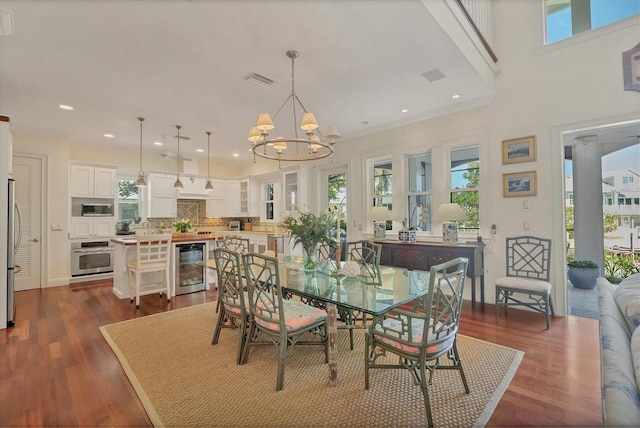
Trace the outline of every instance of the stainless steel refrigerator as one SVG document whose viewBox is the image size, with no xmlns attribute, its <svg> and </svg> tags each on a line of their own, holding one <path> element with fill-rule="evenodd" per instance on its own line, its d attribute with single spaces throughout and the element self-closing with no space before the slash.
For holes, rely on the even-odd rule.
<svg viewBox="0 0 640 428">
<path fill-rule="evenodd" d="M 15 255 L 19 247 L 21 238 L 21 221 L 19 208 L 15 201 L 15 180 L 9 178 L 8 183 L 8 202 L 7 207 L 8 211 L 7 240 L 7 321 L 7 327 L 13 327 L 15 323 L 15 311 L 14 294 L 15 290 L 14 283 L 14 276 L 16 272 L 15 259 Z"/>
</svg>

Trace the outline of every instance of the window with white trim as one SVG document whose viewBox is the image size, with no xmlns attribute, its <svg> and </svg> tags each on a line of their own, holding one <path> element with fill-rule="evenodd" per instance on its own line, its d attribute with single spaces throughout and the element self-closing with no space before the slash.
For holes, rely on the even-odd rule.
<svg viewBox="0 0 640 428">
<path fill-rule="evenodd" d="M 411 230 L 426 231 L 431 231 L 432 164 L 431 153 L 406 157 L 408 158 L 406 163 L 408 183 L 407 210 L 408 216 L 403 223 L 406 228 Z"/>
<path fill-rule="evenodd" d="M 480 208 L 479 204 L 480 192 L 480 170 L 479 147 L 475 146 L 464 148 L 451 150 L 450 155 L 451 162 L 450 191 L 450 202 L 456 203 L 460 206 L 467 216 L 468 220 L 458 223 L 460 229 L 475 230 L 479 229 L 479 214 Z"/>
</svg>

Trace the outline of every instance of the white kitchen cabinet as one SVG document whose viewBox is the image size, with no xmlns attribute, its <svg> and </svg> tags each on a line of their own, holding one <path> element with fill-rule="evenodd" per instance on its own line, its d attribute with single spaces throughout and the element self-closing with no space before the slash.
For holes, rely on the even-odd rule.
<svg viewBox="0 0 640 428">
<path fill-rule="evenodd" d="M 240 205 L 239 212 L 240 216 L 247 217 L 259 217 L 259 191 L 257 179 L 248 178 L 250 179 L 244 179 L 239 181 L 239 191 L 240 199 L 239 203 Z"/>
<path fill-rule="evenodd" d="M 309 173 L 307 168 L 302 166 L 298 169 L 283 173 L 283 204 L 285 212 L 295 212 L 302 206 L 308 206 L 309 182 Z"/>
<path fill-rule="evenodd" d="M 70 165 L 70 197 L 101 198 L 115 198 L 116 184 L 116 168 L 97 167 L 84 165 Z"/>
<path fill-rule="evenodd" d="M 115 217 L 88 217 L 72 217 L 70 222 L 69 237 L 72 238 L 84 238 L 107 237 L 111 237 L 115 235 L 115 226 L 116 222 Z"/>
<path fill-rule="evenodd" d="M 148 213 L 147 217 L 152 218 L 175 218 L 177 215 L 177 192 L 174 188 L 175 176 L 170 176 L 162 174 L 150 174 L 148 187 L 149 191 L 149 200 Z"/>
<path fill-rule="evenodd" d="M 227 180 L 226 185 L 226 196 L 225 200 L 226 210 L 226 217 L 238 217 L 242 216 L 240 209 L 240 203 L 241 199 L 240 190 L 240 184 L 238 180 Z"/>
<path fill-rule="evenodd" d="M 212 179 L 213 190 L 209 193 L 209 197 L 206 202 L 206 217 L 223 217 L 227 216 L 226 199 L 226 193 L 227 189 L 225 180 Z"/>
</svg>

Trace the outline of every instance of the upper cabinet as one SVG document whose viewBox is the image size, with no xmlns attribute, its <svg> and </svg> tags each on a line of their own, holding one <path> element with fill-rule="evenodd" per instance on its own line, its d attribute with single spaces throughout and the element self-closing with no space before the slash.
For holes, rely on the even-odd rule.
<svg viewBox="0 0 640 428">
<path fill-rule="evenodd" d="M 238 217 L 243 215 L 240 212 L 240 182 L 237 180 L 212 180 L 214 190 L 210 192 L 209 197 L 207 201 L 206 214 L 207 217 Z"/>
<path fill-rule="evenodd" d="M 308 169 L 301 165 L 300 168 L 293 171 L 283 173 L 283 201 L 284 211 L 289 212 L 295 212 L 302 206 L 308 206 L 309 182 L 309 173 Z"/>
<path fill-rule="evenodd" d="M 80 165 L 70 165 L 70 197 L 100 198 L 115 198 L 116 184 L 116 168 L 99 167 Z"/>
<path fill-rule="evenodd" d="M 251 178 L 239 180 L 239 212 L 240 216 L 253 217 L 259 217 L 259 191 L 257 181 L 258 180 Z"/>
<path fill-rule="evenodd" d="M 149 174 L 149 184 L 148 189 L 149 193 L 148 218 L 175 218 L 177 215 L 177 197 L 178 191 L 174 190 L 175 176 L 170 176 L 163 174 Z"/>
</svg>

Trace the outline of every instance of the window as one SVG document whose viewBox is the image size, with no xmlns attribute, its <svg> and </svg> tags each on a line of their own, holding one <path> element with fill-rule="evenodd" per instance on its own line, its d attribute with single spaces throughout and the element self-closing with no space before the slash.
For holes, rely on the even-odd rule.
<svg viewBox="0 0 640 428">
<path fill-rule="evenodd" d="M 387 160 L 383 161 L 379 161 L 374 164 L 373 179 L 373 206 L 385 205 L 390 210 L 392 210 L 392 164 L 391 160 Z M 386 230 L 392 230 L 392 221 L 386 221 Z"/>
<path fill-rule="evenodd" d="M 340 232 L 341 238 L 347 239 L 347 192 L 346 173 L 338 173 L 336 174 L 329 174 L 327 178 L 328 186 L 328 205 L 338 207 L 341 215 L 340 225 L 341 233 Z"/>
<path fill-rule="evenodd" d="M 451 152 L 451 186 L 450 201 L 459 204 L 463 211 L 467 214 L 468 220 L 459 223 L 460 229 L 479 229 L 479 196 L 480 174 L 479 147 L 478 146 L 453 150 Z"/>
<path fill-rule="evenodd" d="M 432 181 L 432 163 L 430 154 L 421 154 L 423 155 L 412 156 L 407 158 L 408 186 L 408 204 L 407 209 L 408 217 L 405 224 L 408 229 L 426 231 L 431 231 L 431 203 Z"/>
<path fill-rule="evenodd" d="M 138 187 L 135 186 L 135 180 L 133 179 L 124 178 L 118 180 L 118 221 L 128 221 L 132 223 L 137 221 L 140 216 Z"/>
<path fill-rule="evenodd" d="M 582 32 L 605 26 L 622 20 L 629 17 L 640 14 L 640 2 L 629 0 L 545 0 L 546 22 L 546 43 L 548 44 L 571 37 Z"/>
<path fill-rule="evenodd" d="M 265 186 L 265 196 L 264 201 L 265 199 L 265 213 L 264 218 L 267 220 L 275 220 L 275 183 L 267 183 Z"/>
<path fill-rule="evenodd" d="M 629 184 L 633 183 L 633 177 L 631 176 L 624 176 L 626 177 L 622 177 L 622 180 L 623 184 Z"/>
</svg>

